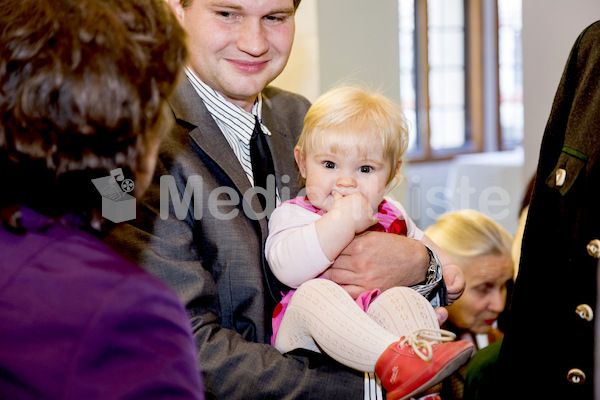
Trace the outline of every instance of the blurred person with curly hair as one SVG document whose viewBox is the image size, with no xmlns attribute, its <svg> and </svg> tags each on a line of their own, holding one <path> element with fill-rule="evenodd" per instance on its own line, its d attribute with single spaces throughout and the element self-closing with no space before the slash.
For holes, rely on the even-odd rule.
<svg viewBox="0 0 600 400">
<path fill-rule="evenodd" d="M 26 399 L 51 398 L 74 399 L 204 399 L 202 382 L 187 316 L 175 293 L 154 277 L 122 258 L 100 240 L 110 225 L 101 218 L 101 197 L 90 180 L 109 175 L 117 168 L 136 181 L 135 195 L 141 194 L 152 176 L 161 135 L 172 125 L 165 100 L 174 87 L 187 54 L 184 32 L 163 0 L 22 0 L 17 2 L 1 0 L 0 5 L 0 166 L 3 187 L 0 199 L 0 315 L 0 397 Z"/>
</svg>

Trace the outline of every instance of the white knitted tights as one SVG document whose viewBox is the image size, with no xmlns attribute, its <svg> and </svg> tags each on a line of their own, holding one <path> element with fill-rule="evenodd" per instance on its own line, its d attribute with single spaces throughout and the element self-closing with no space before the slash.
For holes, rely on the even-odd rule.
<svg viewBox="0 0 600 400">
<path fill-rule="evenodd" d="M 404 287 L 396 287 L 384 292 L 376 298 L 365 313 L 344 289 L 334 282 L 324 279 L 313 279 L 300 286 L 294 294 L 288 306 L 277 335 L 275 346 L 280 352 L 285 353 L 297 348 L 303 348 L 315 351 L 323 351 L 340 363 L 360 371 L 373 372 L 377 360 L 389 345 L 400 340 L 400 337 L 406 335 L 419 328 L 439 328 L 436 314 L 428 301 L 414 290 Z"/>
</svg>

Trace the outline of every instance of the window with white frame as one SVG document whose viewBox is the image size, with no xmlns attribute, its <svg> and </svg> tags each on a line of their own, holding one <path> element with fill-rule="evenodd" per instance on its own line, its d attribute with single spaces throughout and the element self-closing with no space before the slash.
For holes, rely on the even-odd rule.
<svg viewBox="0 0 600 400">
<path fill-rule="evenodd" d="M 400 73 L 400 93 L 402 105 L 410 127 L 410 144 L 408 155 L 411 161 L 445 159 L 459 153 L 509 149 L 519 145 L 523 135 L 522 70 L 521 41 L 521 0 L 398 0 L 399 11 Z"/>
</svg>

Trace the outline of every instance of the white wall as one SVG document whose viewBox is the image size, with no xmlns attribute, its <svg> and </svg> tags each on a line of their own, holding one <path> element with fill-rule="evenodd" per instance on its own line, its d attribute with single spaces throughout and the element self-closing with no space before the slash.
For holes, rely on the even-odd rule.
<svg viewBox="0 0 600 400">
<path fill-rule="evenodd" d="M 294 45 L 288 64 L 282 75 L 272 83 L 276 86 L 302 94 L 312 101 L 320 94 L 340 82 L 356 80 L 380 89 L 393 100 L 399 101 L 399 65 L 398 10 L 397 2 L 392 0 L 379 1 L 375 7 L 373 2 L 362 0 L 302 0 L 296 15 L 296 33 Z"/>
<path fill-rule="evenodd" d="M 320 0 L 318 4 L 320 79 L 321 90 L 325 91 L 341 81 L 356 80 L 366 83 L 375 88 L 381 89 L 386 95 L 399 103 L 399 57 L 398 2 L 391 0 L 382 1 L 348 0 Z"/>
<path fill-rule="evenodd" d="M 319 53 L 319 38 L 317 14 L 317 0 L 302 0 L 302 1 L 296 13 L 296 30 L 293 48 L 287 66 L 281 75 L 272 83 L 273 85 L 293 92 L 302 94 L 313 103 L 320 94 Z"/>
</svg>

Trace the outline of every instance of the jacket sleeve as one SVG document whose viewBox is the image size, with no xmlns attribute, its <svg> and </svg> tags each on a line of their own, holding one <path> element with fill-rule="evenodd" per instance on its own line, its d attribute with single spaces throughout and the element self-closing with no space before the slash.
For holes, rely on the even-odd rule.
<svg viewBox="0 0 600 400">
<path fill-rule="evenodd" d="M 104 294 L 103 300 L 93 314 L 87 316 L 90 321 L 76 348 L 74 357 L 65 381 L 64 399 L 159 399 L 204 400 L 202 381 L 188 319 L 184 310 L 176 295 L 153 277 L 138 274 L 124 278 L 122 282 Z"/>
</svg>

